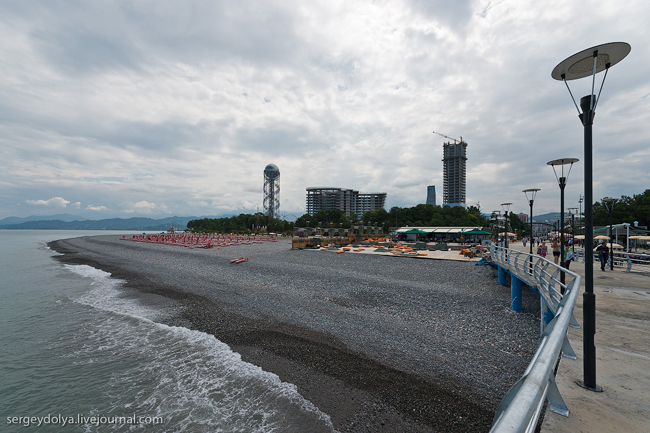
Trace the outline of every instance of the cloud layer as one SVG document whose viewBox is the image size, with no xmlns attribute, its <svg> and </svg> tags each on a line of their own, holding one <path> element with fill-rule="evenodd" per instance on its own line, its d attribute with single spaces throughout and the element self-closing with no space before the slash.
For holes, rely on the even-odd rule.
<svg viewBox="0 0 650 433">
<path fill-rule="evenodd" d="M 513 212 L 529 212 L 522 189 L 541 188 L 535 205 L 536 213 L 559 210 L 559 187 L 548 161 L 565 157 L 580 158 L 567 184 L 567 207 L 574 207 L 583 191 L 583 130 L 565 86 L 549 77 L 554 66 L 569 55 L 597 44 L 622 40 L 632 44 L 632 54 L 608 73 L 594 125 L 594 197 L 632 195 L 650 187 L 648 129 L 650 84 L 644 74 L 649 58 L 647 22 L 650 18 L 650 6 L 639 0 L 620 5 L 598 0 L 585 9 L 584 4 L 558 1 L 541 2 L 413 1 L 392 2 L 217 2 L 213 1 L 13 2 L 0 4 L 0 161 L 0 217 L 43 213 L 54 207 L 97 217 L 127 215 L 204 215 L 262 208 L 263 167 L 272 162 L 281 170 L 281 213 L 303 213 L 306 186 L 339 186 L 367 192 L 387 192 L 389 206 L 412 206 L 425 201 L 427 184 L 442 192 L 442 138 L 432 130 L 468 141 L 467 201 L 487 212 L 498 209 L 501 202 L 513 202 Z M 590 79 L 570 83 L 577 98 L 591 91 Z"/>
</svg>

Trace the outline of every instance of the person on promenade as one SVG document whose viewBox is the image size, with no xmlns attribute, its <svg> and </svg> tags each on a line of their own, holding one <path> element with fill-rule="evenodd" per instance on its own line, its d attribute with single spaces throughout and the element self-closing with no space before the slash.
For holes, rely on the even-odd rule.
<svg viewBox="0 0 650 433">
<path fill-rule="evenodd" d="M 605 266 L 608 260 L 609 256 L 609 249 L 606 243 L 602 242 L 596 249 L 598 253 L 598 257 L 601 263 L 601 270 L 605 272 Z"/>
<path fill-rule="evenodd" d="M 574 259 L 574 253 L 572 249 L 568 248 L 565 249 L 566 257 L 563 262 L 563 267 L 564 267 L 569 270 L 571 261 Z"/>
<path fill-rule="evenodd" d="M 542 241 L 541 245 L 539 249 L 540 253 L 539 255 L 544 258 L 546 257 L 547 253 L 547 248 L 546 243 Z"/>
<path fill-rule="evenodd" d="M 560 247 L 555 239 L 554 238 L 552 245 L 552 250 L 555 264 L 558 264 L 560 257 Z"/>
</svg>

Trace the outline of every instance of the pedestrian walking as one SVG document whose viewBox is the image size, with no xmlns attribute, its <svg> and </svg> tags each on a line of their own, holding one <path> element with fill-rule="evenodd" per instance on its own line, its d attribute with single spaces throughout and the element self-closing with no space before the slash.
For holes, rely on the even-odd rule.
<svg viewBox="0 0 650 433">
<path fill-rule="evenodd" d="M 602 243 L 595 249 L 598 253 L 598 257 L 601 263 L 601 270 L 605 272 L 605 267 L 609 257 L 609 249 L 606 243 Z"/>
<path fill-rule="evenodd" d="M 554 239 L 552 245 L 552 250 L 555 264 L 558 264 L 560 257 L 560 247 L 557 242 L 558 241 Z"/>
<path fill-rule="evenodd" d="M 542 242 L 540 248 L 539 247 L 540 252 L 539 254 L 541 257 L 545 258 L 547 254 L 547 247 L 545 242 Z"/>
</svg>

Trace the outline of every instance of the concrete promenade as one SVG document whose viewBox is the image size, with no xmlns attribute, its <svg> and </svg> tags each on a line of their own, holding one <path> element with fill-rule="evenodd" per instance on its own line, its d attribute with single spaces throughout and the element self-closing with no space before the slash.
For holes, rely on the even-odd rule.
<svg viewBox="0 0 650 433">
<path fill-rule="evenodd" d="M 563 357 L 558 372 L 557 381 L 560 392 L 570 410 L 570 416 L 566 417 L 547 411 L 541 429 L 541 433 L 616 432 L 650 432 L 650 275 L 637 273 L 627 273 L 621 268 L 602 271 L 597 263 L 594 267 L 594 292 L 596 296 L 596 364 L 597 384 L 605 390 L 601 393 L 588 391 L 578 386 L 575 382 L 583 379 L 583 329 L 570 328 L 568 333 L 571 344 L 578 357 L 575 361 Z M 583 316 L 582 296 L 579 296 L 575 310 L 575 317 L 582 326 Z M 585 264 L 578 261 L 571 264 L 571 270 L 584 276 Z M 518 242 L 509 247 L 528 252 L 529 248 Z"/>
</svg>

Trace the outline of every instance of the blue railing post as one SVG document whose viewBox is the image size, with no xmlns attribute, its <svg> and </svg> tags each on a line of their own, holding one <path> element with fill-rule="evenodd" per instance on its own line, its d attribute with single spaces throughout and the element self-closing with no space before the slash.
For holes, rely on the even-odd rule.
<svg viewBox="0 0 650 433">
<path fill-rule="evenodd" d="M 501 285 L 506 286 L 506 271 L 504 267 L 500 266 L 498 266 L 498 283 Z"/>
<path fill-rule="evenodd" d="M 522 281 L 518 278 L 512 275 L 511 276 L 511 307 L 514 312 L 520 313 L 522 309 Z"/>
</svg>

